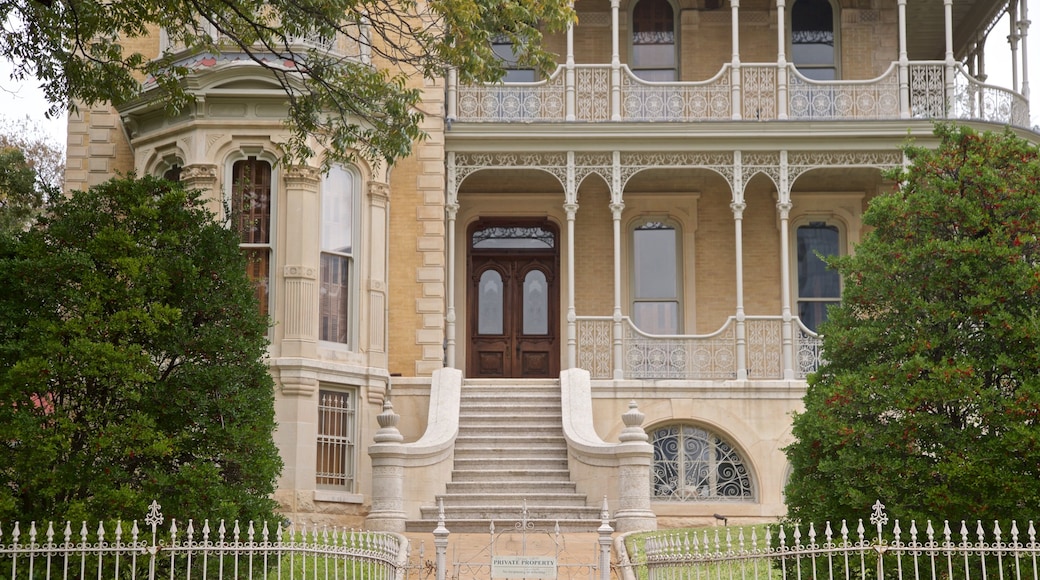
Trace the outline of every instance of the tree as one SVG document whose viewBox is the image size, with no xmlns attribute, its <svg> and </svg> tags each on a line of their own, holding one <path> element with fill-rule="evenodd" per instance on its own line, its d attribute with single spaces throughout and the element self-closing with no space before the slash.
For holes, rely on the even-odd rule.
<svg viewBox="0 0 1040 580">
<path fill-rule="evenodd" d="M 215 222 L 197 193 L 186 193 L 174 184 L 149 178 L 114 180 L 88 190 L 50 199 L 45 212 L 31 229 L 0 238 L 0 388 L 0 519 L 141 519 L 152 499 L 159 499 L 168 517 L 262 519 L 272 517 L 275 504 L 269 497 L 281 465 L 272 437 L 274 427 L 273 384 L 265 365 L 267 320 L 260 314 L 235 233 Z"/>
<path fill-rule="evenodd" d="M 64 151 L 45 137 L 39 127 L 24 119 L 15 123 L 6 119 L 0 125 L 0 232 L 22 229 L 42 206 L 45 198 L 59 194 L 64 172 Z"/>
<path fill-rule="evenodd" d="M 100 0 L 4 0 L 8 24 L 0 33 L 0 56 L 16 62 L 15 78 L 38 77 L 54 113 L 74 99 L 88 105 L 103 102 L 123 103 L 140 94 L 142 77 L 155 80 L 167 105 L 176 111 L 193 99 L 183 82 L 189 72 L 184 55 L 224 51 L 245 55 L 276 78 L 288 96 L 293 140 L 288 144 L 287 153 L 301 159 L 312 153 L 310 137 L 327 146 L 333 156 L 348 157 L 354 147 L 370 158 L 392 160 L 407 154 L 413 141 L 420 136 L 419 91 L 408 80 L 413 74 L 436 78 L 455 68 L 461 82 L 496 80 L 504 73 L 502 63 L 492 50 L 491 39 L 504 38 L 513 43 L 522 65 L 548 71 L 554 58 L 540 47 L 541 29 L 560 30 L 574 16 L 567 0 L 453 0 L 378 2 L 363 0 L 286 0 L 260 1 L 188 0 L 130 0 L 116 4 Z M 369 50 L 378 66 L 373 67 L 350 55 L 344 57 L 323 49 L 323 40 L 339 37 Z M 159 26 L 164 29 L 172 46 L 180 47 L 153 60 L 135 48 L 146 35 L 157 45 Z"/>
<path fill-rule="evenodd" d="M 879 498 L 894 518 L 1023 519 L 1040 516 L 1040 350 L 1040 159 L 1037 148 L 1009 132 L 980 134 L 968 128 L 938 126 L 938 149 L 906 146 L 907 167 L 889 174 L 901 184 L 898 190 L 872 199 L 863 221 L 872 228 L 852 256 L 830 259 L 844 280 L 842 301 L 821 328 L 825 361 L 809 380 L 804 411 L 794 417 L 793 433 L 797 440 L 785 450 L 793 468 L 786 494 L 790 518 L 804 522 L 864 518 Z"/>
</svg>

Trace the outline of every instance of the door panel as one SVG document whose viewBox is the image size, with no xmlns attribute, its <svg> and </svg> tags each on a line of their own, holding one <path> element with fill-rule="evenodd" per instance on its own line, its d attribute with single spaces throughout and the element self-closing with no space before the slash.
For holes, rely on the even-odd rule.
<svg viewBox="0 0 1040 580">
<path fill-rule="evenodd" d="M 552 378 L 559 374 L 558 308 L 559 296 L 556 275 L 557 258 L 554 243 L 547 249 L 497 247 L 487 250 L 470 248 L 468 297 L 469 307 L 469 337 L 468 376 L 476 378 Z"/>
</svg>

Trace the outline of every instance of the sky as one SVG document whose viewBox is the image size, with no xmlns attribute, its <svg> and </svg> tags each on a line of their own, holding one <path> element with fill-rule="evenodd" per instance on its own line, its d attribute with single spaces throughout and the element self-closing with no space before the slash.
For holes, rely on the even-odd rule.
<svg viewBox="0 0 1040 580">
<path fill-rule="evenodd" d="M 27 118 L 36 123 L 58 144 L 64 147 L 66 139 L 66 117 L 46 119 L 44 115 L 48 105 L 35 80 L 15 81 L 9 77 L 13 68 L 10 62 L 0 60 L 0 117 L 16 121 Z M 1009 29 L 1006 16 L 997 24 L 986 45 L 987 84 L 1010 88 L 1012 84 L 1010 49 L 1006 40 Z M 1029 39 L 1029 53 L 1031 106 L 1032 126 L 1040 125 L 1040 34 L 1032 34 Z"/>
</svg>

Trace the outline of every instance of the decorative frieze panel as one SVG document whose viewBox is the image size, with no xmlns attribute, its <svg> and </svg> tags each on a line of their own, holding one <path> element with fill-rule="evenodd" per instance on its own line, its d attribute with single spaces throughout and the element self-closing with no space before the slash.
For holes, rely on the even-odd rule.
<svg viewBox="0 0 1040 580">
<path fill-rule="evenodd" d="M 850 81 L 841 83 L 821 83 L 804 79 L 793 71 L 789 73 L 789 118 L 794 119 L 894 119 L 900 116 L 899 98 L 898 67 L 892 65 L 884 75 L 869 82 Z"/>
<path fill-rule="evenodd" d="M 727 65 L 720 74 L 708 81 L 695 83 L 657 83 L 649 84 L 640 80 L 626 69 L 621 78 L 621 116 L 624 121 L 685 121 L 726 120 L 732 118 L 732 99 L 731 76 Z M 585 97 L 579 92 L 579 98 Z"/>
</svg>

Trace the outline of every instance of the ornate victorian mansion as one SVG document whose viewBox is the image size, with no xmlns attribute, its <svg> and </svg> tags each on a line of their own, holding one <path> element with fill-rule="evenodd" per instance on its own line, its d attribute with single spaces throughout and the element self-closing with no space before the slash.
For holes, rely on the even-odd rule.
<svg viewBox="0 0 1040 580">
<path fill-rule="evenodd" d="M 262 306 L 272 318 L 269 365 L 277 385 L 277 440 L 286 463 L 276 495 L 290 519 L 398 530 L 427 529 L 443 508 L 449 529 L 462 531 L 527 512 L 532 519 L 596 529 L 604 496 L 619 530 L 705 522 L 717 514 L 733 520 L 768 520 L 783 515 L 790 419 L 821 356 L 816 329 L 841 297 L 841 281 L 818 256 L 853 252 L 862 233 L 861 216 L 871 198 L 895 186 L 882 173 L 902 163 L 901 143 L 931 143 L 933 122 L 951 120 L 998 132 L 1006 125 L 1035 142 L 1040 136 L 1029 128 L 1026 0 L 644 0 L 580 0 L 577 25 L 544 41 L 559 57 L 559 68 L 548 77 L 515 67 L 501 84 L 466 86 L 449 77 L 422 83 L 425 139 L 392 168 L 355 164 L 320 173 L 319 162 L 287 169 L 274 162 L 286 136 L 282 90 L 258 67 L 229 55 L 182 54 L 199 102 L 182 116 L 167 117 L 152 91 L 118 108 L 83 109 L 69 124 L 67 187 L 84 188 L 123 172 L 166 175 L 210 194 L 215 210 L 226 201 L 253 225 L 239 228 Z M 1015 87 L 985 85 L 984 40 L 994 34 L 1010 38 Z M 324 40 L 326 48 L 369 61 L 365 50 L 341 39 Z M 158 31 L 142 51 L 175 51 Z M 501 43 L 495 51 L 511 64 L 512 46 Z M 1006 13 L 1010 31 L 993 28 Z"/>
</svg>

